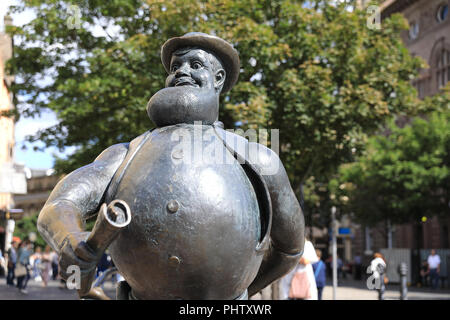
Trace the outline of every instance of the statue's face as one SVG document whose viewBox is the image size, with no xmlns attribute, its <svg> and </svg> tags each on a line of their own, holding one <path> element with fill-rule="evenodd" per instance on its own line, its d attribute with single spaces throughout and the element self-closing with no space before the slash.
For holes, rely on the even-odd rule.
<svg viewBox="0 0 450 320">
<path fill-rule="evenodd" d="M 191 49 L 177 54 L 177 52 L 172 56 L 170 68 L 170 73 L 166 80 L 166 87 L 174 87 L 185 86 L 217 91 L 218 87 L 223 83 L 224 77 L 224 73 L 223 69 L 216 70 L 210 58 L 211 58 L 209 53 L 200 49 Z M 213 56 L 212 59 L 216 59 Z"/>
<path fill-rule="evenodd" d="M 172 56 L 170 68 L 170 72 L 166 80 L 166 87 L 157 92 L 150 100 L 147 106 L 147 111 L 150 118 L 157 126 L 164 126 L 185 123 L 194 123 L 199 120 L 204 124 L 212 124 L 218 119 L 219 99 L 219 95 L 225 80 L 226 75 L 219 60 L 212 54 L 204 50 L 196 48 L 183 48 L 176 51 Z"/>
</svg>

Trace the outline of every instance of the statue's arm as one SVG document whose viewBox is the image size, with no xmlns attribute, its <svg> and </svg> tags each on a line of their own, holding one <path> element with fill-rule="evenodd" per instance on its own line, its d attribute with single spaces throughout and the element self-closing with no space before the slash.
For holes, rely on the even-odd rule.
<svg viewBox="0 0 450 320">
<path fill-rule="evenodd" d="M 271 150 L 259 145 L 259 157 L 252 161 L 259 170 L 263 177 L 268 187 L 272 205 L 272 213 L 273 211 L 271 234 L 271 240 L 269 248 L 265 255 L 261 266 L 257 276 L 249 288 L 249 296 L 253 295 L 264 288 L 271 283 L 289 272 L 297 265 L 302 254 L 305 240 L 305 226 L 303 213 L 299 203 L 292 189 L 285 169 L 278 156 Z"/>
<path fill-rule="evenodd" d="M 67 241 L 74 249 L 81 240 L 85 240 L 84 223 L 87 218 L 97 213 L 99 208 L 103 201 L 104 195 L 113 176 L 119 166 L 122 162 L 128 150 L 128 144 L 116 144 L 103 151 L 92 163 L 74 171 L 62 179 L 53 190 L 39 215 L 37 223 L 38 230 L 43 237 L 54 250 L 59 253 Z"/>
</svg>

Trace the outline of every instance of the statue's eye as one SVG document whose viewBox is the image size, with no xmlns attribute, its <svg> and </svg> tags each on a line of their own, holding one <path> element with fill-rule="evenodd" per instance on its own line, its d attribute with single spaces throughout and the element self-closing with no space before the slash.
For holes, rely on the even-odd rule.
<svg viewBox="0 0 450 320">
<path fill-rule="evenodd" d="M 195 69 L 199 69 L 204 66 L 200 63 L 201 62 L 196 61 L 194 63 L 193 61 L 192 68 Z"/>
<path fill-rule="evenodd" d="M 178 71 L 179 65 L 177 64 L 175 64 L 171 66 L 171 72 L 175 72 L 177 69 Z"/>
</svg>

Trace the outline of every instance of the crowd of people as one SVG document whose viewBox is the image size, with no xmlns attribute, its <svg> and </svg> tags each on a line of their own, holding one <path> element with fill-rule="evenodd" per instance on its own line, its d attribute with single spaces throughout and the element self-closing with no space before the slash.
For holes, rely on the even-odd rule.
<svg viewBox="0 0 450 320">
<path fill-rule="evenodd" d="M 7 286 L 11 288 L 17 288 L 21 294 L 27 294 L 27 285 L 30 280 L 40 283 L 43 288 L 47 287 L 50 280 L 59 281 L 59 288 L 67 288 L 66 283 L 59 275 L 58 265 L 59 259 L 58 254 L 47 245 L 43 250 L 40 246 L 36 246 L 29 240 L 20 241 L 18 238 L 14 237 L 9 250 L 3 256 L 0 251 L 0 267 L 4 272 Z M 115 267 L 109 255 L 105 253 L 101 258 L 97 267 L 97 272 L 96 277 L 98 277 L 109 268 Z M 122 280 L 121 276 L 116 272 L 112 274 L 112 283 Z"/>
<path fill-rule="evenodd" d="M 314 248 L 313 244 L 310 241 L 306 240 L 304 248 L 304 252 L 297 266 L 289 273 L 281 279 L 281 299 L 298 300 L 322 300 L 322 293 L 327 281 L 327 273 L 330 280 L 332 277 L 332 259 L 331 255 L 326 261 L 322 261 L 322 251 Z M 432 289 L 438 288 L 441 261 L 439 256 L 433 248 L 427 260 L 424 261 L 420 273 L 423 286 L 429 283 Z M 373 280 L 381 285 L 376 287 L 381 295 L 384 288 L 389 281 L 386 275 L 388 264 L 385 257 L 381 253 L 375 252 L 367 268 L 367 277 L 372 276 Z M 365 280 L 361 255 L 355 255 L 354 263 L 351 268 L 355 280 Z M 337 271 L 338 284 L 344 279 L 350 267 L 346 267 L 341 258 L 337 256 Z"/>
<path fill-rule="evenodd" d="M 6 267 L 6 284 L 10 287 L 16 287 L 21 293 L 26 294 L 29 280 L 33 280 L 37 282 L 41 282 L 43 287 L 47 287 L 50 279 L 56 280 L 58 276 L 58 255 L 47 245 L 42 253 L 42 247 L 36 246 L 35 249 L 32 242 L 28 240 L 22 241 L 14 239 L 11 244 L 11 247 L 5 255 Z"/>
</svg>

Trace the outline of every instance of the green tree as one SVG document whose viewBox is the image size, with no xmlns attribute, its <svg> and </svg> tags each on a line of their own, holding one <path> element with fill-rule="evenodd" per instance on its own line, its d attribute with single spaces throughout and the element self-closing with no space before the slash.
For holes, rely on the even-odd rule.
<svg viewBox="0 0 450 320">
<path fill-rule="evenodd" d="M 349 8 L 347 3 L 336 1 L 215 0 L 209 1 L 178 0 L 167 2 L 145 0 L 83 1 L 35 0 L 24 2 L 13 8 L 13 13 L 33 8 L 38 16 L 23 27 L 10 27 L 9 32 L 19 40 L 14 57 L 9 63 L 11 72 L 21 79 L 12 88 L 27 99 L 18 102 L 19 114 L 32 115 L 48 108 L 56 112 L 60 121 L 58 125 L 43 131 L 31 138 L 62 149 L 69 146 L 77 146 L 77 151 L 67 160 L 57 160 L 56 169 L 67 172 L 91 161 L 104 149 L 114 143 L 129 141 L 152 126 L 144 110 L 148 99 L 164 85 L 165 73 L 160 62 L 160 47 L 168 38 L 192 31 L 214 33 L 232 42 L 239 53 L 242 67 L 239 81 L 234 89 L 221 98 L 221 119 L 227 127 L 280 129 L 281 155 L 296 193 L 304 183 L 309 198 L 322 199 L 328 192 L 327 182 L 341 163 L 350 161 L 363 150 L 367 133 L 373 132 L 395 114 L 414 114 L 419 104 L 410 81 L 423 64 L 418 58 L 411 57 L 400 39 L 400 32 L 408 27 L 406 20 L 397 14 L 383 21 L 380 29 L 369 28 L 367 24 L 368 12 Z M 312 210 L 323 210 L 325 201 L 308 201 Z M 42 83 L 41 78 L 51 78 L 52 82 Z"/>
<path fill-rule="evenodd" d="M 38 211 L 36 213 L 25 217 L 20 220 L 16 222 L 14 233 L 14 236 L 18 236 L 21 240 L 28 239 L 31 232 L 36 233 L 36 241 L 33 243 L 37 246 L 41 246 L 40 247 L 45 249 L 46 243 L 41 236 L 37 229 L 37 225 Z"/>
<path fill-rule="evenodd" d="M 419 222 L 423 216 L 448 216 L 450 211 L 450 84 L 443 93 L 427 99 L 425 103 L 436 110 L 425 117 L 417 117 L 404 127 L 400 129 L 392 120 L 385 135 L 381 135 L 370 138 L 366 152 L 357 162 L 341 166 L 339 179 L 332 180 L 330 189 L 334 191 L 336 203 L 345 211 L 353 214 L 361 222 L 368 225 L 373 225 L 381 221 L 389 220 L 393 223 Z"/>
</svg>

